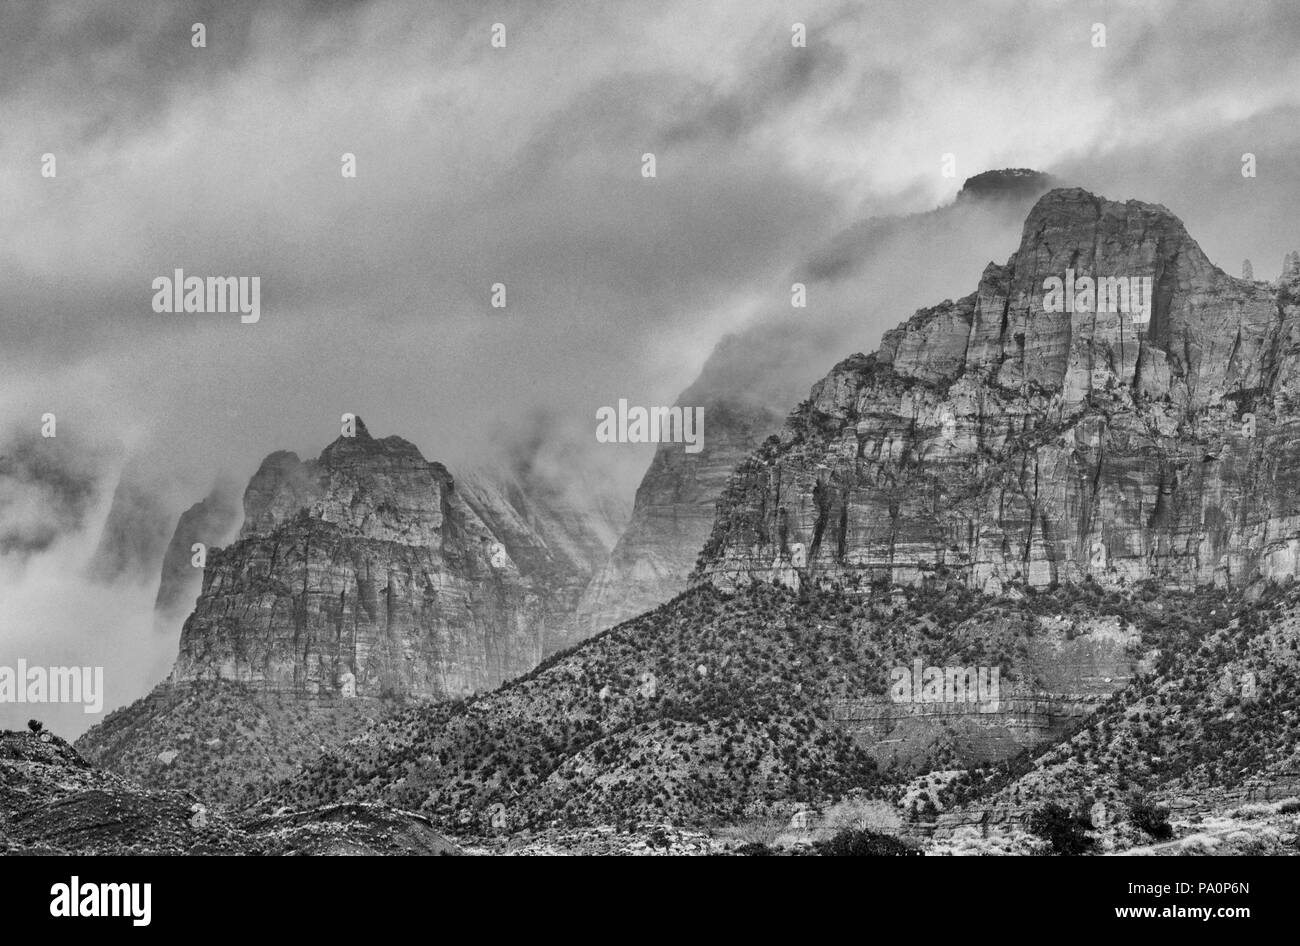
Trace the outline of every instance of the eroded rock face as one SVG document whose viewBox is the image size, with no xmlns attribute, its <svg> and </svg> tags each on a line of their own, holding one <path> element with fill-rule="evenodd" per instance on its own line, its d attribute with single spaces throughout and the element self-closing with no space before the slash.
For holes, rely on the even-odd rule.
<svg viewBox="0 0 1300 946">
<path fill-rule="evenodd" d="M 355 437 L 340 437 L 311 462 L 281 451 L 268 457 L 245 491 L 245 522 L 234 544 L 209 552 L 201 595 L 183 630 L 173 678 L 178 681 L 221 678 L 305 696 L 377 696 L 456 697 L 492 687 L 537 665 L 549 635 L 562 624 L 590 572 L 582 573 L 580 541 L 550 545 L 498 488 L 461 486 L 441 464 L 425 460 L 415 446 L 397 437 L 374 439 L 358 419 Z"/>
<path fill-rule="evenodd" d="M 576 644 L 593 631 L 580 631 L 577 616 L 579 600 L 595 575 L 607 561 L 620 530 L 627 521 L 627 510 L 614 504 L 602 505 L 594 490 L 584 494 L 582 489 L 562 489 L 545 477 L 522 471 L 506 475 L 479 470 L 457 478 L 457 486 L 469 505 L 500 541 L 495 555 L 499 562 L 506 549 L 517 568 L 539 586 L 546 618 L 546 632 L 543 642 L 543 656 Z M 576 501 L 574 492 L 594 502 Z"/>
<path fill-rule="evenodd" d="M 208 496 L 188 509 L 180 516 L 163 558 L 159 588 L 155 601 L 156 622 L 160 627 L 173 631 L 188 614 L 202 586 L 202 569 L 194 565 L 193 545 L 216 546 L 228 540 L 237 527 L 240 515 L 238 496 L 224 481 L 215 486 Z"/>
<path fill-rule="evenodd" d="M 1141 651 L 1139 632 L 1114 616 L 1079 618 L 1064 616 L 1039 616 L 1014 668 L 1014 675 L 1001 678 L 993 700 L 977 700 L 972 694 L 966 700 L 900 701 L 887 697 L 832 703 L 829 713 L 884 767 L 895 766 L 904 771 L 926 771 L 936 766 L 940 756 L 967 764 L 987 763 L 1014 756 L 1018 751 L 1060 738 L 1139 672 L 1151 668 L 1138 657 Z"/>
<path fill-rule="evenodd" d="M 592 579 L 579 602 L 573 635 L 574 643 L 664 603 L 686 588 L 700 550 L 712 528 L 716 502 L 734 468 L 772 431 L 779 428 L 782 415 L 754 400 L 721 396 L 694 397 L 689 389 L 680 401 L 686 407 L 703 405 L 707 428 L 703 449 L 694 455 L 685 452 L 681 443 L 661 443 L 637 490 L 631 520 L 606 561 Z"/>
<path fill-rule="evenodd" d="M 825 353 L 851 351 L 863 328 L 856 315 L 838 312 L 786 309 L 719 341 L 694 383 L 678 398 L 679 405 L 704 407 L 705 431 L 701 453 L 685 454 L 680 444 L 661 444 L 637 491 L 631 520 L 608 560 L 594 577 L 578 608 L 576 637 L 581 639 L 661 604 L 687 588 L 700 552 L 712 530 L 716 503 L 734 469 L 771 435 L 779 432 L 788 413 L 817 378 L 817 366 L 829 362 Z M 921 264 L 923 252 L 912 247 L 930 247 L 936 234 L 1009 235 L 1036 198 L 1051 186 L 1051 176 L 1023 168 L 988 171 L 967 180 L 954 204 L 927 213 L 895 218 L 872 218 L 855 223 L 813 251 L 794 272 L 816 295 L 858 274 Z"/>
<path fill-rule="evenodd" d="M 1079 189 L 1058 189 L 1042 197 L 1026 219 L 1020 247 L 1005 266 L 989 264 L 974 294 L 924 310 L 884 337 L 878 353 L 847 358 L 820 382 L 783 428 L 737 470 L 719 505 L 697 576 L 726 588 L 753 580 L 812 581 L 849 586 L 872 578 L 911 583 L 945 568 L 979 589 L 996 590 L 1009 578 L 1041 585 L 1091 576 L 1104 584 L 1153 577 L 1181 586 L 1292 575 L 1300 562 L 1300 430 L 1295 398 L 1300 384 L 1300 261 L 1291 256 L 1278 285 L 1234 279 L 1213 266 L 1174 215 L 1158 205 L 1106 201 Z M 1151 278 L 1152 304 L 1147 326 L 1127 313 L 1045 311 L 1045 279 L 1077 276 Z"/>
</svg>

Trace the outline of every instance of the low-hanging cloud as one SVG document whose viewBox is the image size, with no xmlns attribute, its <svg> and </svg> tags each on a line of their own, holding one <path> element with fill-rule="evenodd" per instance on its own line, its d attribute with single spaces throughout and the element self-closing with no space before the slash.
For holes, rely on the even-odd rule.
<svg viewBox="0 0 1300 946">
<path fill-rule="evenodd" d="M 132 685 L 109 689 L 110 706 L 134 698 L 167 661 L 131 654 L 134 628 L 149 628 L 150 581 L 86 583 L 123 470 L 147 497 L 134 504 L 153 538 L 134 560 L 155 556 L 158 526 L 207 494 L 223 472 L 244 483 L 266 453 L 286 448 L 311 457 L 338 434 L 341 413 L 361 414 L 377 437 L 397 432 L 455 471 L 523 463 L 540 475 L 627 502 L 652 450 L 595 443 L 595 409 L 618 401 L 666 405 L 691 384 L 721 336 L 740 333 L 736 359 L 769 365 L 762 398 L 798 397 L 838 359 L 874 344 L 915 308 L 972 291 L 985 262 L 1005 260 L 1017 242 L 1018 220 L 1002 211 L 966 209 L 890 224 L 950 202 L 963 178 L 992 167 L 1031 166 L 1106 194 L 1165 202 L 1225 267 L 1249 255 L 1264 276 L 1296 242 L 1291 230 L 1299 23 L 1282 0 L 1223 17 L 1214 3 L 1072 4 L 882 2 L 807 9 L 781 0 L 594 4 L 359 2 L 201 2 L 101 5 L 70 2 L 7 3 L 0 16 L 0 241 L 0 430 L 11 431 L 0 450 L 26 471 L 57 456 L 89 484 L 71 513 L 50 486 L 0 476 L 0 533 L 25 544 L 24 578 L 0 588 L 0 660 L 21 642 L 33 655 L 103 651 Z M 259 275 L 263 318 L 244 326 L 236 315 L 153 313 L 151 281 L 181 268 L 190 275 Z M 45 411 L 59 415 L 58 441 L 33 440 Z M 1238 162 L 1246 150 L 1260 155 L 1260 178 L 1243 183 Z M 793 279 L 809 282 L 809 309 L 788 308 Z M 87 615 L 114 615 L 95 644 Z M 1108 25 L 1105 50 L 1088 42 L 1095 21 Z M 206 24 L 207 48 L 190 46 L 192 23 Z M 492 23 L 506 24 L 507 47 L 490 47 Z M 792 23 L 806 24 L 808 47 L 791 47 Z M 656 154 L 657 177 L 640 176 L 643 153 Z M 356 155 L 357 178 L 340 175 L 342 154 Z M 494 283 L 507 286 L 506 308 L 489 305 Z M 56 155 L 57 177 L 40 176 L 44 153 Z M 957 178 L 939 174 L 945 153 L 956 156 Z"/>
</svg>

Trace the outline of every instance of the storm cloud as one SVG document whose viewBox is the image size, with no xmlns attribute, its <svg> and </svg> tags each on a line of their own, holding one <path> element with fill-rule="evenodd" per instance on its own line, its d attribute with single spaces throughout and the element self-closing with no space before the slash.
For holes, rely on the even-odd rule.
<svg viewBox="0 0 1300 946">
<path fill-rule="evenodd" d="M 337 435 L 342 412 L 362 414 L 376 435 L 400 434 L 451 468 L 527 463 L 627 502 L 653 451 L 595 443 L 595 409 L 615 403 L 672 404 L 723 336 L 753 330 L 752 358 L 772 368 L 771 391 L 800 391 L 850 351 L 866 351 L 915 308 L 973 290 L 985 262 L 1006 260 L 1019 238 L 1015 215 L 973 210 L 891 224 L 951 203 L 964 178 L 994 167 L 1031 167 L 1110 196 L 1158 201 L 1180 215 L 1213 259 L 1232 272 L 1249 256 L 1260 278 L 1273 278 L 1294 246 L 1300 22 L 1288 0 L 1252 4 L 1227 17 L 1215 3 L 910 2 L 811 4 L 753 1 L 638 3 L 216 2 L 90 3 L 6 3 L 0 13 L 0 432 L 6 431 L 1 535 L 19 535 L 0 594 L 0 658 L 103 657 L 110 708 L 135 698 L 166 670 L 167 646 L 147 644 L 156 573 L 109 568 L 118 585 L 88 584 L 113 493 L 139 495 L 120 475 L 141 477 L 151 538 L 227 474 L 242 482 L 273 449 L 313 456 Z M 247 326 L 236 315 L 153 312 L 151 281 L 179 269 L 193 275 L 260 276 L 262 319 Z M 99 472 L 97 485 L 74 482 L 72 513 L 32 480 L 57 448 L 37 435 L 44 412 L 58 414 L 61 469 Z M 791 280 L 809 281 L 809 309 L 789 309 Z M 1241 178 L 1244 152 L 1258 156 L 1258 178 Z M 792 24 L 806 25 L 807 48 L 791 46 Z M 343 154 L 356 155 L 356 179 L 340 174 Z M 192 24 L 204 23 L 207 47 L 191 46 Z M 656 178 L 641 177 L 644 153 L 656 155 Z M 495 283 L 508 291 L 504 310 L 489 304 Z M 1106 48 L 1091 45 L 1095 22 L 1106 24 Z M 496 22 L 506 26 L 506 48 L 489 43 Z M 55 155 L 58 176 L 42 177 L 43 155 Z M 941 174 L 943 155 L 954 155 L 956 177 Z"/>
</svg>

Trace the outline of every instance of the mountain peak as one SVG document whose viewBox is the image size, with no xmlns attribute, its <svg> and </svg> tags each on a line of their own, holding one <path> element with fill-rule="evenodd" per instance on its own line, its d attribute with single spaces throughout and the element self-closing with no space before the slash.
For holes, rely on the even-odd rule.
<svg viewBox="0 0 1300 946">
<path fill-rule="evenodd" d="M 1300 536 L 1279 509 L 1290 509 L 1287 431 L 1300 383 L 1300 361 L 1287 342 L 1300 327 L 1300 312 L 1283 279 L 1281 289 L 1231 278 L 1211 262 L 1172 211 L 1139 200 L 1112 201 L 1072 186 L 1050 190 L 1028 212 L 1020 246 L 1005 265 L 989 265 L 973 293 L 923 310 L 884 336 L 875 356 L 843 362 L 814 387 L 805 409 L 792 414 L 776 446 L 756 455 L 727 486 L 696 575 L 726 588 L 755 579 L 848 586 L 876 579 L 908 584 L 946 569 L 975 588 L 1094 579 L 1114 583 L 1155 578 L 1176 584 L 1234 586 L 1295 572 Z M 1269 487 L 1247 491 L 1239 471 L 1257 469 Z M 1300 280 L 1300 256 L 1292 255 L 1283 270 Z M 1276 536 L 1272 547 L 1262 549 L 1258 535 Z"/>
<path fill-rule="evenodd" d="M 1109 213 L 1116 214 L 1122 211 L 1129 214 L 1140 214 L 1171 219 L 1182 227 L 1182 220 L 1163 205 L 1135 199 L 1113 200 L 1076 185 L 1053 187 L 1042 193 L 1029 213 L 1029 218 L 1051 211 L 1077 212 L 1080 208 L 1089 208 L 1093 214 Z"/>
<path fill-rule="evenodd" d="M 1035 196 L 1054 186 L 1057 181 L 1051 175 L 1028 168 L 1009 168 L 986 171 L 968 178 L 958 193 L 957 201 L 996 200 L 1020 199 Z"/>
<path fill-rule="evenodd" d="M 335 466 L 341 463 L 370 462 L 373 458 L 386 457 L 418 464 L 430 463 L 415 444 L 397 435 L 375 438 L 359 415 L 354 415 L 353 433 L 342 433 L 320 453 L 320 462 L 329 466 Z"/>
</svg>

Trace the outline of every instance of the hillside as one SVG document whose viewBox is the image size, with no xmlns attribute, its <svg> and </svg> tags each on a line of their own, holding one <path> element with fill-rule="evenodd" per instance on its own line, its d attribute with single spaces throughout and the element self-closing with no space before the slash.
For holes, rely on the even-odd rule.
<svg viewBox="0 0 1300 946">
<path fill-rule="evenodd" d="M 392 711 L 393 703 L 376 699 L 304 700 L 285 693 L 268 693 L 235 681 L 164 682 L 146 697 L 113 712 L 75 743 L 77 749 L 91 762 L 153 788 L 168 788 L 192 792 L 209 802 L 246 803 L 266 793 L 274 783 L 294 773 L 300 765 L 316 758 L 324 748 L 338 746 Z"/>
<path fill-rule="evenodd" d="M 835 592 L 802 592 L 756 584 L 734 594 L 703 586 L 565 653 L 493 693 L 451 705 L 414 708 L 387 718 L 363 736 L 325 755 L 275 792 L 264 804 L 316 805 L 332 801 L 380 801 L 425 813 L 444 829 L 462 835 L 545 828 L 646 822 L 713 827 L 778 816 L 852 795 L 896 800 L 911 771 L 950 767 L 962 760 L 961 727 L 939 721 L 910 765 L 877 762 L 879 746 L 836 717 L 835 706 L 864 698 L 888 706 L 889 669 L 920 658 L 927 663 L 999 665 L 1009 692 L 1039 685 L 1031 654 L 1045 632 L 1041 617 L 1079 628 L 1105 614 L 1136 627 L 1136 650 L 1175 649 L 1191 634 L 1206 633 L 1224 602 L 1219 592 L 1173 596 L 1169 611 L 1157 610 L 1152 599 L 1089 588 L 1062 588 L 993 598 L 952 582 L 897 595 L 851 598 Z M 1020 727 L 1019 717 L 973 712 L 962 718 L 991 729 Z"/>
<path fill-rule="evenodd" d="M 940 800 L 944 807 L 977 811 L 1000 809 L 1023 812 L 1051 801 L 1091 813 L 1098 829 L 1123 816 L 1128 802 L 1135 794 L 1156 799 L 1176 813 L 1190 816 L 1238 804 L 1300 795 L 1300 589 L 1268 586 L 1253 600 L 1235 600 L 1199 632 L 1182 632 L 1163 649 L 1157 667 L 1109 700 L 1070 740 L 1007 764 L 982 783 L 957 786 Z M 952 824 L 970 819 L 960 809 L 948 819 Z"/>
<path fill-rule="evenodd" d="M 127 780 L 89 765 L 68 743 L 46 731 L 0 731 L 0 853 L 10 855 L 50 855 L 67 854 L 148 855 L 441 854 L 459 853 L 457 847 L 433 830 L 425 818 L 379 806 L 339 806 L 243 821 L 182 791 L 144 790 Z"/>
</svg>

